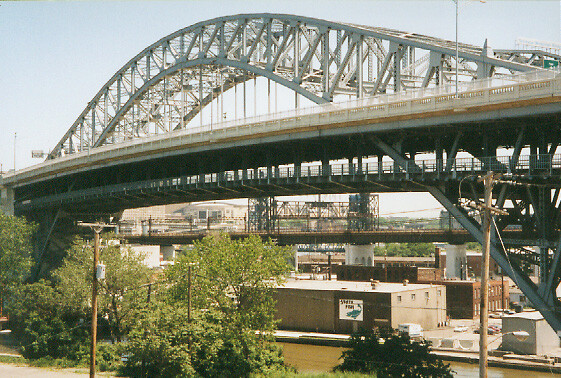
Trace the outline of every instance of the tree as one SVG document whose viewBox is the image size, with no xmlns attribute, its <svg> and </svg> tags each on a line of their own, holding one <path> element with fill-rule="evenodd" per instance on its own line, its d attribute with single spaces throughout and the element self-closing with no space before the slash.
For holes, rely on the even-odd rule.
<svg viewBox="0 0 561 378">
<path fill-rule="evenodd" d="M 124 376 L 137 377 L 190 377 L 195 375 L 188 348 L 191 333 L 190 326 L 186 321 L 187 317 L 187 309 L 180 306 L 174 306 L 164 303 L 153 302 L 148 306 L 138 312 L 135 325 L 129 335 L 129 341 L 125 344 L 123 352 L 126 359 L 119 373 Z"/>
<path fill-rule="evenodd" d="M 226 235 L 212 235 L 195 244 L 194 248 L 187 250 L 166 273 L 166 280 L 157 299 L 161 301 L 153 310 L 144 311 L 137 316 L 137 323 L 129 336 L 128 352 L 131 356 L 127 364 L 129 375 L 141 370 L 153 372 L 168 369 L 180 369 L 183 375 L 191 369 L 201 376 L 231 376 L 244 377 L 284 368 L 281 351 L 273 342 L 273 331 L 276 327 L 272 291 L 288 271 L 291 250 L 277 246 L 270 242 L 263 242 L 255 235 L 243 240 L 232 240 Z M 185 322 L 189 301 L 191 304 L 191 323 Z M 189 360 L 180 365 L 178 357 L 187 355 Z M 193 300 L 189 300 L 189 275 Z"/>
<path fill-rule="evenodd" d="M 36 283 L 18 286 L 17 293 L 18 301 L 14 303 L 10 310 L 10 321 L 12 332 L 19 342 L 23 356 L 27 358 L 34 359 L 48 356 L 52 358 L 66 358 L 72 360 L 79 360 L 86 357 L 88 352 L 87 346 L 88 332 L 87 324 L 84 320 L 86 314 L 65 304 L 65 298 L 48 282 L 41 280 Z"/>
<path fill-rule="evenodd" d="M 1 316 L 4 303 L 10 307 L 14 291 L 28 278 L 32 264 L 31 251 L 32 251 L 31 238 L 34 231 L 34 226 L 28 223 L 25 219 L 6 215 L 0 212 L 0 314 Z"/>
<path fill-rule="evenodd" d="M 111 234 L 106 234 L 102 237 L 100 252 L 100 261 L 106 265 L 106 278 L 100 283 L 98 291 L 100 316 L 107 318 L 112 340 L 119 342 L 129 329 L 133 314 L 133 310 L 137 307 L 139 301 L 145 301 L 146 289 L 142 286 L 150 282 L 151 270 L 143 262 L 143 256 L 133 251 L 129 247 L 120 245 L 118 240 Z M 93 247 L 81 239 L 77 239 L 68 252 L 61 267 L 53 273 L 54 281 L 59 292 L 63 295 L 69 306 L 89 312 L 91 296 L 91 281 L 93 265 Z"/>
<path fill-rule="evenodd" d="M 31 358 L 51 357 L 57 359 L 64 358 L 75 361 L 84 360 L 89 356 L 88 344 L 91 314 L 91 286 L 93 263 L 93 254 L 91 246 L 81 239 L 76 239 L 64 260 L 62 266 L 53 272 L 51 281 L 42 280 L 34 284 L 22 285 L 18 288 L 17 295 L 18 301 L 14 303 L 11 309 L 12 318 L 11 323 L 14 334 L 20 342 L 24 356 Z M 150 280 L 150 269 L 141 262 L 143 258 L 127 248 L 121 248 L 117 240 L 110 235 L 103 235 L 100 258 L 106 265 L 106 279 L 99 285 L 99 320 L 106 319 L 113 341 L 120 341 L 128 331 L 133 320 L 134 309 L 146 301 L 146 288 L 141 286 Z"/>
<path fill-rule="evenodd" d="M 343 362 L 335 369 L 342 371 L 351 371 L 369 374 L 376 372 L 377 377 L 381 378 L 388 377 L 410 377 L 453 378 L 449 364 L 444 364 L 440 358 L 430 353 L 428 341 L 414 341 L 405 333 L 396 333 L 392 329 L 369 330 L 362 330 L 352 335 L 350 342 L 350 349 L 342 353 Z"/>
</svg>

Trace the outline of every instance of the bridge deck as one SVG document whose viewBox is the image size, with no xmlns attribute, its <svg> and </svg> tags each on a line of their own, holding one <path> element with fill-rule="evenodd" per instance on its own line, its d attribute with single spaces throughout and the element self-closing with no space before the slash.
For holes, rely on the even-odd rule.
<svg viewBox="0 0 561 378">
<path fill-rule="evenodd" d="M 506 117 L 509 110 L 519 115 L 533 113 L 536 106 L 546 107 L 543 112 L 558 112 L 561 101 L 561 75 L 553 71 L 539 71 L 517 76 L 517 82 L 497 86 L 496 79 L 476 81 L 456 96 L 448 86 L 367 98 L 344 103 L 324 105 L 210 125 L 185 129 L 119 144 L 104 146 L 62 157 L 3 176 L 0 183 L 15 187 L 47 179 L 98 168 L 167 156 L 194 153 L 227 147 L 258 144 L 274 140 L 289 140 L 318 137 L 339 134 L 351 134 L 424 127 L 441 123 L 469 123 L 486 118 Z"/>
</svg>

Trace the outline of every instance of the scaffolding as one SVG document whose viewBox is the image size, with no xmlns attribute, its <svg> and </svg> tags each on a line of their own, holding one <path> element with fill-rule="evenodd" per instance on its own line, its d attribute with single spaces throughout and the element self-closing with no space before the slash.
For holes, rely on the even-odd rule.
<svg viewBox="0 0 561 378">
<path fill-rule="evenodd" d="M 377 194 L 365 193 L 349 195 L 349 202 L 318 201 L 278 201 L 271 197 L 250 198 L 248 204 L 248 223 L 249 231 L 285 232 L 296 231 L 313 232 L 350 230 L 355 231 L 366 231 L 379 229 L 379 198 Z"/>
</svg>

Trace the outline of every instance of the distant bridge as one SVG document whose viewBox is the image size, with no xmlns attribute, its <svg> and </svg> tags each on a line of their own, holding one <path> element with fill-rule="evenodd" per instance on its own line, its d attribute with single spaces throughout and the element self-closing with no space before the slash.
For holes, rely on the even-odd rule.
<svg viewBox="0 0 561 378">
<path fill-rule="evenodd" d="M 561 79 L 558 73 L 541 69 L 546 60 L 561 60 L 560 56 L 544 51 L 494 51 L 490 48 L 459 44 L 457 61 L 454 42 L 407 32 L 278 14 L 248 14 L 219 18 L 195 24 L 159 40 L 135 56 L 106 82 L 54 147 L 45 163 L 4 175 L 0 180 L 2 209 L 28 217 L 40 225 L 36 257 L 39 262 L 60 260 L 74 221 L 97 219 L 116 221 L 124 209 L 150 205 L 220 199 L 304 194 L 421 191 L 431 193 L 477 242 L 483 239 L 477 214 L 462 206 L 468 201 L 481 202 L 482 188 L 476 176 L 490 170 L 506 173 L 505 179 L 494 188 L 495 205 L 509 213 L 495 218 L 500 235 L 509 225 L 521 229 L 524 237 L 504 248 L 498 239 L 493 241 L 491 255 L 556 330 L 561 332 L 561 305 L 554 292 L 561 279 L 560 197 L 561 169 L 556 151 L 561 139 Z M 268 99 L 267 114 L 249 118 L 245 86 L 258 78 L 267 81 L 262 93 L 253 94 Z M 293 91 L 296 110 L 276 114 L 271 111 L 271 82 Z M 242 87 L 243 99 L 237 119 L 223 121 L 224 93 Z M 540 283 L 534 284 L 514 258 L 523 256 L 540 266 Z M 299 105 L 303 97 L 320 106 L 305 109 Z M 454 87 L 456 66 L 459 72 L 459 88 Z"/>
<path fill-rule="evenodd" d="M 234 239 L 245 238 L 252 234 L 257 235 L 266 240 L 270 238 L 280 245 L 309 244 L 358 244 L 362 245 L 373 243 L 420 243 L 443 242 L 453 244 L 462 244 L 476 240 L 465 230 L 416 229 L 414 230 L 404 230 L 338 231 L 286 231 L 282 230 L 269 232 L 263 231 L 256 232 L 238 231 L 229 231 L 228 235 Z M 153 233 L 149 235 L 122 235 L 124 239 L 131 243 L 153 245 L 192 244 L 195 240 L 199 240 L 208 235 L 219 231 L 194 231 L 192 232 L 164 233 Z M 506 244 L 518 244 L 523 235 L 518 231 L 505 231 L 503 236 Z"/>
</svg>

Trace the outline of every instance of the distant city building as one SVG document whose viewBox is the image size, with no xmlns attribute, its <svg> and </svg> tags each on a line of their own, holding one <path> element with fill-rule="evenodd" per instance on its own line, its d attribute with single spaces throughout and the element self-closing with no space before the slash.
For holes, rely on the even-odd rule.
<svg viewBox="0 0 561 378">
<path fill-rule="evenodd" d="M 199 202 L 201 203 L 178 204 L 124 210 L 119 225 L 119 232 L 123 234 L 139 234 L 194 231 L 209 229 L 229 231 L 242 231 L 246 228 L 247 206 L 225 202 Z"/>
<path fill-rule="evenodd" d="M 173 215 L 179 215 L 187 219 L 191 219 L 198 224 L 206 224 L 209 218 L 216 221 L 223 220 L 231 220 L 236 219 L 242 223 L 247 216 L 247 205 L 235 204 L 224 202 L 202 202 L 200 203 L 194 203 L 186 204 L 182 207 L 174 211 Z"/>
</svg>

